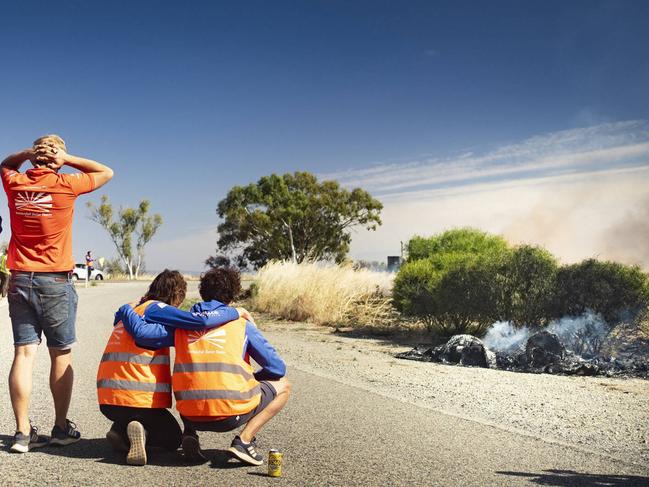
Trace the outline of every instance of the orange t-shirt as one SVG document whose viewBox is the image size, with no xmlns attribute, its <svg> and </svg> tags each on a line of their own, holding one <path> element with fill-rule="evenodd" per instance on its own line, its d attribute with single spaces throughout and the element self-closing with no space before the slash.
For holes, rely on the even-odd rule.
<svg viewBox="0 0 649 487">
<path fill-rule="evenodd" d="M 92 191 L 95 185 L 92 175 L 83 173 L 60 174 L 51 169 L 39 167 L 30 169 L 23 173 L 2 167 L 2 182 L 7 195 L 12 234 L 8 249 L 7 267 L 12 270 L 35 272 L 55 272 L 70 271 L 75 267 L 72 252 L 72 227 L 75 201 L 78 195 Z"/>
</svg>

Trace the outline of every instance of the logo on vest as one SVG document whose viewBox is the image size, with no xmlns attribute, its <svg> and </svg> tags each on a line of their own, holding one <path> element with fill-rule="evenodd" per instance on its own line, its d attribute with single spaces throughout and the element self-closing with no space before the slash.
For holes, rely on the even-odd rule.
<svg viewBox="0 0 649 487">
<path fill-rule="evenodd" d="M 15 200 L 16 213 L 21 215 L 38 216 L 50 215 L 53 204 L 53 199 L 51 195 L 47 193 L 26 191 L 18 193 Z"/>
<path fill-rule="evenodd" d="M 124 325 L 122 323 L 118 323 L 114 328 L 109 341 L 110 344 L 119 344 L 125 331 Z"/>
<path fill-rule="evenodd" d="M 225 354 L 224 347 L 226 332 L 224 329 L 214 329 L 205 331 L 197 330 L 189 332 L 188 337 L 188 342 L 190 347 L 200 342 L 207 342 L 209 348 L 206 350 L 189 350 L 190 353 L 198 353 L 207 354 L 211 353 L 218 354 Z"/>
</svg>

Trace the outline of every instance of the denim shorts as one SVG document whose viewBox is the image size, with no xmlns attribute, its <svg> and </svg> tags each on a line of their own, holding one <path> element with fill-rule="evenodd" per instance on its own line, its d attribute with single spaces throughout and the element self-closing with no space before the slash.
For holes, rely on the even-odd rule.
<svg viewBox="0 0 649 487">
<path fill-rule="evenodd" d="M 41 334 L 45 335 L 48 347 L 56 349 L 67 349 L 76 341 L 75 324 L 78 298 L 70 273 L 45 273 L 13 272 L 10 280 L 8 294 L 9 313 L 11 318 L 14 337 L 14 345 L 40 344 L 41 340 Z"/>
</svg>

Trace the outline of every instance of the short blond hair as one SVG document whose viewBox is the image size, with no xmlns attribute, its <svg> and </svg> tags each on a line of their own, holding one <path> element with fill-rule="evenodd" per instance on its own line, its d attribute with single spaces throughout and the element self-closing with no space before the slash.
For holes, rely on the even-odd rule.
<svg viewBox="0 0 649 487">
<path fill-rule="evenodd" d="M 40 137 L 33 142 L 33 147 L 35 147 L 46 142 L 52 143 L 53 144 L 66 151 L 67 151 L 66 145 L 64 140 L 59 136 L 55 134 L 51 134 Z"/>
</svg>

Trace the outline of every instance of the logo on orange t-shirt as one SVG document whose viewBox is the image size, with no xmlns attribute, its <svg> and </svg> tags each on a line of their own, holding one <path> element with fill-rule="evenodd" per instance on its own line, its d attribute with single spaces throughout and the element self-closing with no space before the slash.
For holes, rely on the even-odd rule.
<svg viewBox="0 0 649 487">
<path fill-rule="evenodd" d="M 27 213 L 36 214 L 51 214 L 52 205 L 53 199 L 51 195 L 47 193 L 26 192 L 19 192 L 16 197 L 15 203 L 16 209 L 16 214 L 20 214 L 23 215 Z"/>
</svg>

